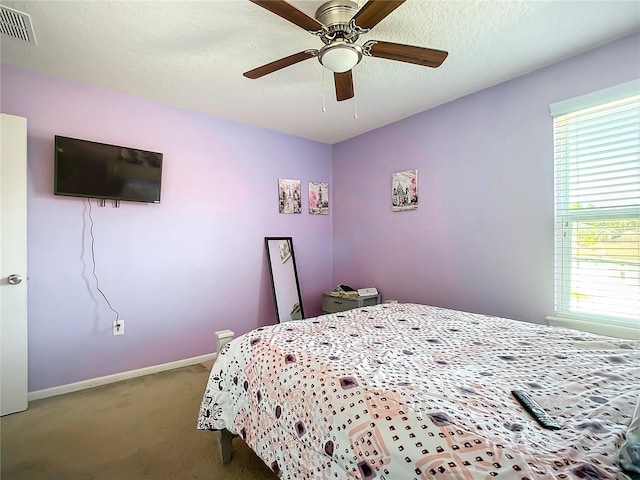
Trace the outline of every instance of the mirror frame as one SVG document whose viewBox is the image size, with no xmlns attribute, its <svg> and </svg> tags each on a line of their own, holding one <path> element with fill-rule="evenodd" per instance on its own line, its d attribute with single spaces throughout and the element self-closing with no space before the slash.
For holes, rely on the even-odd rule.
<svg viewBox="0 0 640 480">
<path fill-rule="evenodd" d="M 276 280 L 274 277 L 274 272 L 271 258 L 271 254 L 269 242 L 272 241 L 280 241 L 285 240 L 289 242 L 290 252 L 291 255 L 290 260 L 292 262 L 298 299 L 298 303 L 300 308 L 301 319 L 305 318 L 304 313 L 301 290 L 300 288 L 295 257 L 294 247 L 293 246 L 292 237 L 265 237 L 265 245 L 269 269 L 276 319 L 277 323 L 281 323 L 280 310 L 278 304 L 278 299 L 276 289 Z M 292 321 L 292 319 L 286 321 Z"/>
</svg>

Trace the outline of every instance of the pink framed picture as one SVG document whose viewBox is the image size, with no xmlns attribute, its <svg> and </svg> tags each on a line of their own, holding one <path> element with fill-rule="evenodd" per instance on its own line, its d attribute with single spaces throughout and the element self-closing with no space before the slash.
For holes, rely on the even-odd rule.
<svg viewBox="0 0 640 480">
<path fill-rule="evenodd" d="M 309 188 L 308 198 L 309 208 L 309 213 L 319 215 L 328 215 L 329 211 L 329 187 L 327 182 L 309 182 L 308 188 Z"/>
<path fill-rule="evenodd" d="M 398 211 L 415 210 L 418 206 L 418 169 L 413 169 L 392 174 L 392 211 Z"/>
<path fill-rule="evenodd" d="M 279 178 L 278 183 L 279 209 L 279 213 L 291 214 L 292 213 L 301 213 L 301 184 L 300 180 L 298 180 Z"/>
</svg>

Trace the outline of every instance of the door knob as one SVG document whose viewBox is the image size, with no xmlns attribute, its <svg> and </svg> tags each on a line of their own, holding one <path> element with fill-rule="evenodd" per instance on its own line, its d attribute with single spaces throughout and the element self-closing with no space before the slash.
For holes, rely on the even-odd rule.
<svg viewBox="0 0 640 480">
<path fill-rule="evenodd" d="M 22 282 L 22 278 L 20 275 L 16 274 L 12 274 L 8 276 L 8 283 L 11 285 L 17 285 L 21 283 Z"/>
</svg>

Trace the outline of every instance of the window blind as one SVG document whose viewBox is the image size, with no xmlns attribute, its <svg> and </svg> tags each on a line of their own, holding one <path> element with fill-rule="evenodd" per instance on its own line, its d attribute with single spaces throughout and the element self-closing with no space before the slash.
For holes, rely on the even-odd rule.
<svg viewBox="0 0 640 480">
<path fill-rule="evenodd" d="M 636 94 L 612 101 L 597 100 L 588 107 L 589 99 L 584 97 L 574 104 L 575 110 L 571 111 L 571 103 L 563 103 L 562 108 L 552 108 L 554 131 L 555 187 L 555 294 L 556 316 L 564 316 L 631 328 L 640 328 L 640 97 L 636 84 Z"/>
</svg>

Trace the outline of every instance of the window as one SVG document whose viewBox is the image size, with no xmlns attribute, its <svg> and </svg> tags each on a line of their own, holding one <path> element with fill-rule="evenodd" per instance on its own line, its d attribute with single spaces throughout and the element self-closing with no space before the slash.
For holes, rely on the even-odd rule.
<svg viewBox="0 0 640 480">
<path fill-rule="evenodd" d="M 582 324 L 583 328 L 602 333 L 640 338 L 640 81 L 635 81 L 628 84 L 556 104 L 551 106 L 554 128 L 555 196 L 555 320 L 568 319 L 573 327 Z"/>
</svg>

